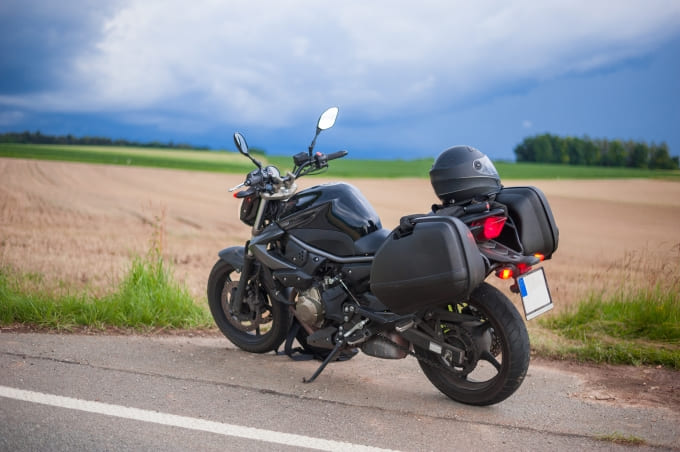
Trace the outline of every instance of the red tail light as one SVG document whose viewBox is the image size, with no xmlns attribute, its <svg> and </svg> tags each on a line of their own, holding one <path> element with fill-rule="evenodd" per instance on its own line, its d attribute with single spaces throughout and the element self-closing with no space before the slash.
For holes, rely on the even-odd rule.
<svg viewBox="0 0 680 452">
<path fill-rule="evenodd" d="M 494 239 L 499 236 L 503 228 L 506 221 L 506 217 L 501 217 L 493 216 L 485 219 L 483 225 L 483 235 L 486 240 Z"/>
<path fill-rule="evenodd" d="M 471 228 L 473 228 L 475 238 L 479 241 L 490 240 L 499 236 L 503 228 L 506 221 L 506 217 L 492 216 L 482 220 L 476 221 L 470 224 Z"/>
<path fill-rule="evenodd" d="M 524 263 L 520 263 L 516 265 L 519 272 L 519 275 L 522 275 L 528 272 L 533 268 Z"/>
</svg>

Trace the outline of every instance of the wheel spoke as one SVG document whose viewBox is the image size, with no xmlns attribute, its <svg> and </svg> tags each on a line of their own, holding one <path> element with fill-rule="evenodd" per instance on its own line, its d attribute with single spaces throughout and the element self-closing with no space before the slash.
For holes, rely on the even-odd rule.
<svg viewBox="0 0 680 452">
<path fill-rule="evenodd" d="M 496 370 L 500 372 L 501 368 L 501 365 L 495 357 L 488 351 L 485 351 L 481 353 L 480 359 L 484 360 L 492 364 Z"/>
</svg>

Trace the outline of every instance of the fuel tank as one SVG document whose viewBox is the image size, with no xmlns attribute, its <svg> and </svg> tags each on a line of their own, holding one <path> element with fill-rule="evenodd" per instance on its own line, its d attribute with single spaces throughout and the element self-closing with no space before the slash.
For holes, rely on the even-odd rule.
<svg viewBox="0 0 680 452">
<path fill-rule="evenodd" d="M 354 243 L 373 232 L 383 229 L 377 213 L 357 188 L 349 184 L 340 182 L 319 185 L 303 190 L 287 200 L 279 214 L 277 224 L 290 234 L 313 246 L 338 256 L 351 256 L 356 255 L 360 252 Z"/>
</svg>

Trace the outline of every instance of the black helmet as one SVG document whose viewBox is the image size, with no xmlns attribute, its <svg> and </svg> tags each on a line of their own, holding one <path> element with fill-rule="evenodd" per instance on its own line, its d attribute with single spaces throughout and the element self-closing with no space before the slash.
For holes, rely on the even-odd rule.
<svg viewBox="0 0 680 452">
<path fill-rule="evenodd" d="M 435 161 L 429 173 L 432 186 L 438 197 L 445 203 L 452 203 L 461 204 L 476 198 L 484 198 L 496 193 L 502 188 L 499 175 L 491 160 L 484 154 L 475 148 L 468 146 L 456 146 L 442 152 Z"/>
</svg>

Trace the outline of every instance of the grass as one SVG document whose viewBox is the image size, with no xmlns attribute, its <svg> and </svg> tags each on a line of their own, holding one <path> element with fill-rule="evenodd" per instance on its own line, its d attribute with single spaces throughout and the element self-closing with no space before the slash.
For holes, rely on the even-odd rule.
<svg viewBox="0 0 680 452">
<path fill-rule="evenodd" d="M 0 157 L 24 158 L 137 166 L 155 167 L 244 174 L 253 169 L 252 162 L 235 152 L 218 152 L 102 146 L 71 146 L 0 143 Z M 553 179 L 624 178 L 664 178 L 680 181 L 680 171 L 637 169 L 526 163 L 512 163 L 499 161 L 495 163 L 502 180 L 517 179 Z M 374 160 L 354 159 L 350 157 L 332 161 L 328 170 L 323 176 L 342 178 L 400 178 L 404 177 L 427 178 L 434 159 L 430 158 L 407 160 Z M 258 156 L 263 162 L 275 165 L 283 172 L 292 168 L 292 158 L 279 156 Z"/>
<path fill-rule="evenodd" d="M 147 256 L 134 258 L 126 275 L 114 292 L 100 297 L 93 297 L 86 291 L 74 294 L 61 294 L 51 290 L 46 290 L 41 277 L 35 274 L 20 274 L 7 267 L 0 267 L 0 325 L 22 324 L 45 329 L 68 330 L 78 327 L 85 327 L 103 330 L 109 328 L 144 330 L 209 328 L 212 324 L 212 319 L 206 309 L 195 304 L 186 287 L 174 281 L 172 273 L 158 253 L 150 252 Z"/>
<path fill-rule="evenodd" d="M 239 154 L 223 152 L 195 151 L 120 147 L 90 146 L 67 146 L 0 143 L 0 157 L 36 159 L 118 165 L 180 169 L 215 172 L 246 173 L 252 169 L 252 164 Z"/>
<path fill-rule="evenodd" d="M 429 170 L 431 169 L 434 159 L 430 158 L 409 160 L 383 160 L 353 159 L 345 156 L 345 158 L 331 161 L 327 170 L 320 174 L 325 177 L 342 178 L 424 178 L 429 177 Z M 284 168 L 289 169 L 292 165 L 292 158 L 288 157 L 272 156 L 267 156 L 267 161 L 282 169 Z"/>
<path fill-rule="evenodd" d="M 680 181 L 680 171 L 676 170 L 655 170 L 619 167 L 584 166 L 561 165 L 557 164 L 522 163 L 497 162 L 495 165 L 502 180 L 509 179 L 601 179 L 624 178 L 659 178 Z"/>
<path fill-rule="evenodd" d="M 614 433 L 596 436 L 596 439 L 607 442 L 624 445 L 639 446 L 646 444 L 645 440 L 636 436 L 623 434 L 619 432 L 614 432 Z"/>
<path fill-rule="evenodd" d="M 592 292 L 589 298 L 556 315 L 546 317 L 538 321 L 539 325 L 554 333 L 558 337 L 546 337 L 546 332 L 534 331 L 534 346 L 540 354 L 554 357 L 616 364 L 659 365 L 680 370 L 680 259 L 675 259 L 670 262 L 656 262 L 651 258 L 629 257 L 623 259 L 626 263 L 619 289 L 607 295 L 603 291 Z M 650 267 L 655 277 L 642 284 L 634 280 L 635 268 Z"/>
<path fill-rule="evenodd" d="M 75 294 L 60 294 L 53 290 L 44 290 L 47 285 L 42 275 L 33 272 L 20 274 L 7 267 L 0 267 L 0 325 L 23 325 L 60 331 L 84 327 L 102 330 L 113 328 L 147 331 L 167 329 L 208 329 L 214 326 L 208 310 L 196 304 L 186 288 L 174 281 L 171 269 L 167 267 L 158 250 L 154 248 L 146 256 L 133 258 L 126 275 L 112 293 L 98 297 L 90 296 L 86 290 Z M 669 282 L 634 291 L 622 290 L 613 295 L 605 296 L 596 294 L 563 313 L 538 320 L 539 329 L 531 328 L 533 350 L 542 356 L 602 363 L 644 365 L 661 365 L 674 369 L 680 369 L 680 273 L 674 272 Z"/>
<path fill-rule="evenodd" d="M 165 209 L 154 220 L 149 249 L 145 256 L 134 256 L 126 274 L 113 292 L 100 296 L 94 296 L 85 289 L 77 293 L 62 293 L 37 273 L 19 273 L 6 266 L 0 266 L 0 325 L 20 325 L 60 331 L 83 327 L 102 330 L 111 328 L 141 330 L 188 329 L 208 329 L 214 325 L 211 316 L 206 308 L 196 304 L 186 286 L 175 281 L 172 268 L 168 267 L 162 256 L 165 243 Z"/>
</svg>

